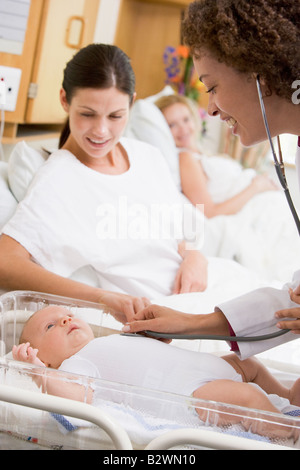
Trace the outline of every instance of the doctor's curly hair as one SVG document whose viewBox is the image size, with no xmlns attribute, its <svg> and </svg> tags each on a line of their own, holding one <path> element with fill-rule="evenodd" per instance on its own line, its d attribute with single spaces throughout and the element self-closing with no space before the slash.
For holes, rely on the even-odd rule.
<svg viewBox="0 0 300 470">
<path fill-rule="evenodd" d="M 182 26 L 183 41 L 191 48 L 191 53 L 197 57 L 206 52 L 210 53 L 214 58 L 243 73 L 257 73 L 263 78 L 271 93 L 274 92 L 279 96 L 290 100 L 292 82 L 300 78 L 300 0 L 199 0 L 190 4 Z"/>
</svg>

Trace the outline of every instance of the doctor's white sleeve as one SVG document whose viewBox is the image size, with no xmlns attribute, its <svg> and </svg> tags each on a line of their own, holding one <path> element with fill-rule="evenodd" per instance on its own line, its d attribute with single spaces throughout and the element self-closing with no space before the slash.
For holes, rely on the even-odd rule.
<svg viewBox="0 0 300 470">
<path fill-rule="evenodd" d="M 275 316 L 276 311 L 283 309 L 300 307 L 299 305 L 291 301 L 288 289 L 289 287 L 294 288 L 300 284 L 300 270 L 294 274 L 293 281 L 285 285 L 282 289 L 268 288 L 260 288 L 245 294 L 234 299 L 223 303 L 217 306 L 215 310 L 222 311 L 236 336 L 252 336 L 269 334 L 280 330 L 276 326 L 278 320 Z M 254 355 L 279 345 L 299 338 L 299 336 L 292 333 L 288 333 L 273 339 L 253 342 L 239 342 L 237 354 L 243 359 Z"/>
</svg>

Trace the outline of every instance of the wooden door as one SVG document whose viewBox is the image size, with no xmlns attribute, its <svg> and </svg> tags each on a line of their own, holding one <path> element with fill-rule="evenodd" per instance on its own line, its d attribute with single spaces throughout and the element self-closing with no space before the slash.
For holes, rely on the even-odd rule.
<svg viewBox="0 0 300 470">
<path fill-rule="evenodd" d="M 130 0 L 123 0 L 121 6 L 117 30 L 115 39 L 115 43 L 128 54 L 132 61 L 132 65 L 136 75 L 136 81 L 137 97 L 142 98 L 157 93 L 164 87 L 166 78 L 164 70 L 163 55 L 166 46 L 172 46 L 176 47 L 180 44 L 181 36 L 181 23 L 182 15 L 186 8 L 187 2 L 179 1 L 167 1 L 160 0 L 152 1 Z"/>
</svg>

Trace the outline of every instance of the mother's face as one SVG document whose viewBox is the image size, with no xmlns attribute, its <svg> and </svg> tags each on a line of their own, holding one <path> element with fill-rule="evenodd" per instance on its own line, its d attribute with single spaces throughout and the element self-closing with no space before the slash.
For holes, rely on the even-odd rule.
<svg viewBox="0 0 300 470">
<path fill-rule="evenodd" d="M 219 115 L 222 121 L 225 121 L 232 129 L 232 133 L 239 136 L 242 144 L 246 146 L 251 146 L 266 139 L 266 133 L 261 112 L 257 91 L 256 80 L 254 75 L 239 73 L 234 69 L 216 60 L 207 54 L 193 59 L 199 77 L 206 87 L 209 94 L 209 100 L 208 111 L 209 115 L 214 116 Z M 272 97 L 264 98 L 266 109 L 272 107 Z M 270 117 L 270 128 L 272 120 Z"/>
</svg>

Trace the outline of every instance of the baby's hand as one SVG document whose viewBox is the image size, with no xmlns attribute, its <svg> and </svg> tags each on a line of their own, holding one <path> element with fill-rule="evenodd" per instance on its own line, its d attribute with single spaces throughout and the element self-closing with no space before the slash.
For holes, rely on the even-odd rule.
<svg viewBox="0 0 300 470">
<path fill-rule="evenodd" d="M 13 346 L 12 350 L 13 358 L 16 360 L 20 361 L 25 362 L 39 366 L 44 366 L 45 368 L 45 364 L 37 357 L 38 349 L 34 349 L 31 347 L 29 342 L 25 343 L 23 343 L 17 346 Z"/>
</svg>

